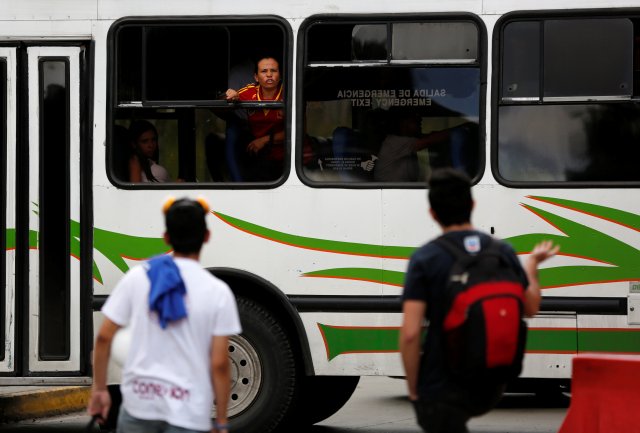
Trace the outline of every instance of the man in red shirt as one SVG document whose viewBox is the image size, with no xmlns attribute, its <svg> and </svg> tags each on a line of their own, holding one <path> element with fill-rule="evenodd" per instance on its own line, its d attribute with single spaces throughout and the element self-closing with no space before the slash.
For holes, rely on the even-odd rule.
<svg viewBox="0 0 640 433">
<path fill-rule="evenodd" d="M 250 108 L 248 112 L 249 125 L 253 138 L 246 147 L 246 151 L 251 155 L 255 156 L 254 170 L 260 171 L 255 173 L 255 180 L 274 180 L 281 176 L 283 171 L 285 134 L 284 129 L 284 114 L 282 109 L 272 109 Z M 257 62 L 254 74 L 255 83 L 250 84 L 237 91 L 229 88 L 226 92 L 226 101 L 245 101 L 250 102 L 273 101 L 283 101 L 283 86 L 281 80 L 278 60 L 271 57 L 264 57 Z"/>
</svg>

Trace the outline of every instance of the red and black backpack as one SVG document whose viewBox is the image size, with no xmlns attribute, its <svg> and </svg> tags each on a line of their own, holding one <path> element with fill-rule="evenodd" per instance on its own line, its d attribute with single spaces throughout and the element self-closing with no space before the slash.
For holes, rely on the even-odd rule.
<svg viewBox="0 0 640 433">
<path fill-rule="evenodd" d="M 501 251 L 499 242 L 491 238 L 489 244 L 475 253 L 468 253 L 463 246 L 446 237 L 442 236 L 435 241 L 454 257 L 454 263 L 450 271 L 446 296 L 446 313 L 443 324 L 445 357 L 449 370 L 454 377 L 469 381 L 484 379 L 505 382 L 518 376 L 521 372 L 526 340 L 527 327 L 523 319 L 524 288 L 516 270 Z"/>
</svg>

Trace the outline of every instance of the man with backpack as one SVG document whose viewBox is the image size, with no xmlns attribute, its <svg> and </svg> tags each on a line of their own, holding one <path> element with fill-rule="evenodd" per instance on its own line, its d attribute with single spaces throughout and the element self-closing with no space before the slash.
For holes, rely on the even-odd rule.
<svg viewBox="0 0 640 433">
<path fill-rule="evenodd" d="M 508 381 L 520 373 L 527 329 L 521 317 L 532 317 L 538 312 L 541 298 L 537 269 L 540 263 L 556 254 L 559 248 L 546 240 L 535 247 L 522 267 L 511 246 L 474 229 L 470 221 L 473 204 L 470 179 L 462 172 L 447 168 L 434 170 L 429 181 L 430 214 L 442 229 L 443 235 L 419 248 L 411 258 L 406 276 L 403 298 L 403 321 L 400 338 L 400 349 L 408 383 L 409 398 L 414 406 L 419 424 L 426 433 L 468 433 L 466 424 L 471 417 L 481 415 L 492 409 L 501 397 Z"/>
</svg>

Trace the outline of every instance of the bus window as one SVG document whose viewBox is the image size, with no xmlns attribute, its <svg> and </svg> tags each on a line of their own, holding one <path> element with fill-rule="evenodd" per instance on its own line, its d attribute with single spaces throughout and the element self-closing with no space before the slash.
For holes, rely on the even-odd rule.
<svg viewBox="0 0 640 433">
<path fill-rule="evenodd" d="M 70 229 L 68 212 L 70 200 L 70 194 L 66 178 L 59 173 L 68 173 L 72 158 L 70 154 L 70 134 L 68 128 L 70 113 L 70 91 L 69 64 L 66 59 L 39 59 L 40 81 L 39 93 L 42 100 L 40 115 L 41 145 L 41 160 L 46 162 L 40 171 L 41 181 L 40 201 L 38 208 L 39 214 L 47 217 L 40 219 L 39 236 L 40 266 L 40 302 L 38 356 L 40 360 L 68 360 L 70 356 L 70 317 L 69 313 L 71 301 L 70 288 L 69 250 L 68 243 Z"/>
<path fill-rule="evenodd" d="M 519 21 L 505 25 L 503 39 L 504 61 L 502 65 L 502 100 L 521 101 L 529 100 L 536 101 L 540 98 L 539 78 L 540 74 L 540 23 L 536 21 Z"/>
<path fill-rule="evenodd" d="M 277 101 L 252 100 L 229 103 L 224 96 L 228 88 L 239 89 L 253 82 L 256 61 L 265 56 L 276 58 L 281 65 L 281 89 L 284 96 L 287 30 L 280 20 L 247 20 L 230 22 L 177 19 L 159 21 L 127 19 L 119 22 L 111 32 L 109 42 L 115 49 L 110 51 L 112 100 L 109 160 L 109 171 L 114 182 L 143 187 L 161 187 L 164 182 L 207 184 L 211 186 L 242 182 L 274 183 L 285 176 L 286 139 L 278 137 L 280 164 L 266 176 L 261 161 L 266 152 L 251 154 L 245 150 L 253 139 L 251 125 L 254 112 L 276 113 L 281 125 L 286 120 L 284 98 Z M 139 126 L 146 125 L 142 134 L 154 135 L 154 150 L 146 152 L 141 148 Z"/>
<path fill-rule="evenodd" d="M 229 39 L 227 29 L 221 26 L 187 26 L 183 27 L 149 26 L 145 33 L 146 38 L 145 52 L 146 60 L 143 75 L 143 98 L 149 101 L 178 101 L 215 100 L 220 93 L 226 89 L 227 84 Z"/>
<path fill-rule="evenodd" d="M 481 79 L 478 58 L 478 28 L 473 22 L 419 22 L 401 23 L 379 22 L 355 23 L 322 23 L 310 23 L 307 29 L 303 91 L 303 128 L 299 161 L 302 177 L 314 185 L 331 184 L 366 185 L 393 184 L 422 187 L 431 170 L 437 167 L 454 166 L 476 177 L 480 170 L 480 105 Z M 446 42 L 435 42 L 445 35 Z M 330 51 L 325 47 L 337 47 Z"/>
<path fill-rule="evenodd" d="M 499 44 L 501 48 L 499 74 L 495 82 L 501 93 L 496 109 L 498 126 L 494 144 L 495 151 L 494 171 L 501 181 L 510 184 L 573 185 L 619 182 L 639 182 L 640 178 L 636 165 L 640 157 L 640 106 L 634 93 L 634 43 L 638 30 L 639 21 L 628 17 L 586 18 L 567 18 L 541 17 L 537 21 L 528 16 L 529 21 L 515 21 L 504 23 Z M 532 47 L 526 55 L 522 53 L 525 46 Z"/>
<path fill-rule="evenodd" d="M 404 61 L 421 60 L 427 62 L 442 61 L 464 63 L 468 62 L 473 63 L 478 59 L 478 31 L 476 25 L 470 22 L 430 22 L 428 23 L 394 23 L 392 27 L 393 32 L 392 47 L 392 58 L 396 61 Z"/>
<path fill-rule="evenodd" d="M 7 128 L 7 64 L 6 59 L 0 57 L 0 151 L 2 155 L 2 160 L 6 162 L 0 165 L 0 188 L 6 191 L 7 178 L 6 180 Z M 0 245 L 4 246 L 0 255 L 0 281 L 6 281 L 6 251 L 9 247 L 7 240 L 7 232 L 6 228 L 7 224 L 6 214 L 7 210 L 4 210 L 0 212 L 0 228 L 2 228 L 0 235 Z M 0 290 L 0 311 L 6 311 L 6 290 Z M 0 319 L 0 335 L 5 335 L 6 319 L 4 316 Z M 1 194 L 0 205 L 3 209 L 7 209 L 7 202 L 5 194 Z M 5 360 L 5 354 L 6 350 L 0 350 L 0 362 Z"/>
<path fill-rule="evenodd" d="M 307 63 L 331 63 L 359 61 L 387 61 L 387 24 L 349 24 L 327 23 L 327 24 L 311 26 L 308 30 L 307 43 Z"/>
<path fill-rule="evenodd" d="M 117 30 L 116 55 L 117 60 L 116 65 L 117 70 L 115 78 L 115 82 L 117 86 L 117 103 L 122 104 L 137 101 L 142 101 L 142 26 L 125 26 Z"/>
<path fill-rule="evenodd" d="M 385 25 L 375 25 L 357 25 L 353 27 L 352 36 L 352 59 L 355 61 L 364 61 L 387 60 L 387 29 Z"/>
<path fill-rule="evenodd" d="M 632 89 L 633 26 L 629 19 L 610 19 L 558 20 L 548 20 L 544 21 L 543 58 L 544 83 L 543 94 L 544 99 L 568 97 L 587 97 L 630 98 Z"/>
</svg>

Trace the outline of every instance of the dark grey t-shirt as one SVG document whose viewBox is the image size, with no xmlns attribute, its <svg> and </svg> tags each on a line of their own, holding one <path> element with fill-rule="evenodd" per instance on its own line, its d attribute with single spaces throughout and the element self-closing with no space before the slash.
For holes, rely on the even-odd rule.
<svg viewBox="0 0 640 433">
<path fill-rule="evenodd" d="M 411 257 L 404 287 L 403 300 L 420 300 L 427 303 L 426 319 L 428 323 L 427 335 L 423 344 L 423 353 L 421 361 L 418 382 L 418 392 L 421 399 L 437 399 L 443 391 L 460 386 L 449 376 L 445 363 L 442 333 L 444 318 L 446 314 L 445 307 L 445 293 L 450 270 L 454 263 L 454 257 L 442 247 L 432 240 L 417 250 Z M 487 234 L 477 231 L 453 231 L 444 235 L 449 239 L 472 250 L 476 248 L 485 248 L 492 238 Z M 525 273 L 512 247 L 502 241 L 501 251 L 509 260 L 520 277 L 524 287 L 528 287 L 528 281 Z"/>
</svg>

